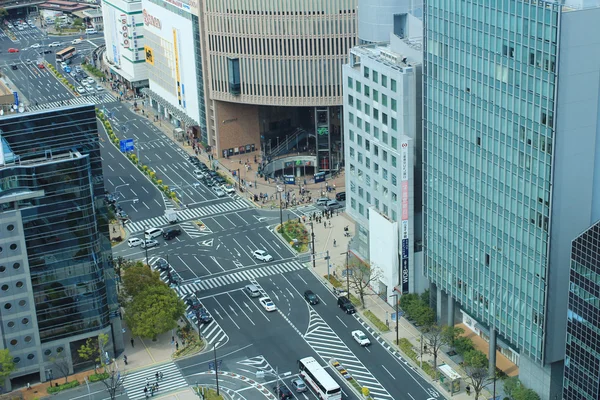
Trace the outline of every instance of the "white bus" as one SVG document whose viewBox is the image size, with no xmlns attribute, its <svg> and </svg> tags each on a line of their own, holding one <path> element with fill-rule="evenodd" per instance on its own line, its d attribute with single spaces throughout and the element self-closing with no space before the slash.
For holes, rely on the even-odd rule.
<svg viewBox="0 0 600 400">
<path fill-rule="evenodd" d="M 312 357 L 306 357 L 298 361 L 300 375 L 317 394 L 320 399 L 327 400 L 341 400 L 341 388 L 337 383 L 321 365 Z"/>
</svg>

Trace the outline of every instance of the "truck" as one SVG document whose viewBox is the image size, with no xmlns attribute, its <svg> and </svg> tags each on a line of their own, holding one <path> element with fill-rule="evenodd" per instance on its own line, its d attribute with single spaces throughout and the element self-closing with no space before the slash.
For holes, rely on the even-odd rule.
<svg viewBox="0 0 600 400">
<path fill-rule="evenodd" d="M 165 212 L 165 216 L 169 222 L 169 223 L 174 224 L 178 221 L 178 219 L 177 212 L 174 210 L 166 210 Z"/>
</svg>

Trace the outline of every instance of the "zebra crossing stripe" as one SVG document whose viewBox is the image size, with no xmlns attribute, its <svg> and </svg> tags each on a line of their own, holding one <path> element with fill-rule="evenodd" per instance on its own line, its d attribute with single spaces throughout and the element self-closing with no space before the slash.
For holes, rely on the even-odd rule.
<svg viewBox="0 0 600 400">
<path fill-rule="evenodd" d="M 56 108 L 61 107 L 66 105 L 89 104 L 89 103 L 96 104 L 112 103 L 117 101 L 115 97 L 111 94 L 107 93 L 101 93 L 102 97 L 101 99 L 96 96 L 92 95 L 88 95 L 75 98 L 68 99 L 63 101 L 58 101 L 46 103 L 35 105 L 29 105 L 28 108 L 29 111 L 36 111 L 40 110 Z"/>
<path fill-rule="evenodd" d="M 157 383 L 159 386 L 158 395 L 177 390 L 187 387 L 188 385 L 183 376 L 173 361 L 165 364 L 154 366 L 146 369 L 133 372 L 126 375 L 123 382 L 123 386 L 128 395 L 128 398 L 132 400 L 145 399 L 144 387 L 146 387 L 148 381 L 150 384 Z M 157 382 L 155 376 L 156 372 L 163 373 L 163 379 Z"/>
</svg>

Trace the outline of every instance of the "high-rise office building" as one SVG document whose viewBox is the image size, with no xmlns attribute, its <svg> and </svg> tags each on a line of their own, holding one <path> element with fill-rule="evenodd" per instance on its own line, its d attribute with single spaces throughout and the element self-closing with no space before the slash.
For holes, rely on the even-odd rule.
<svg viewBox="0 0 600 400">
<path fill-rule="evenodd" d="M 93 105 L 0 117 L 0 338 L 0 346 L 9 349 L 17 368 L 10 378 L 25 382 L 57 378 L 61 375 L 52 360 L 64 357 L 72 370 L 77 358 L 77 350 L 86 339 L 102 333 L 108 334 L 110 341 L 105 349 L 111 356 L 122 347 L 120 320 L 116 315 L 117 305 L 108 229 L 107 209 L 104 203 L 104 188 L 96 116 Z"/>
<path fill-rule="evenodd" d="M 561 397 L 567 308 L 568 274 L 571 240 L 600 217 L 600 185 L 599 95 L 600 91 L 599 32 L 600 8 L 583 4 L 568 7 L 561 1 L 430 0 L 424 7 L 424 130 L 423 134 L 425 270 L 436 294 L 438 317 L 448 310 L 447 321 L 454 324 L 457 307 L 490 342 L 490 362 L 495 364 L 495 349 L 499 347 L 518 365 L 521 380 L 545 399 Z"/>
<path fill-rule="evenodd" d="M 570 268 L 569 290 L 564 382 L 562 400 L 600 399 L 600 222 L 597 222 L 574 240 L 572 244 Z"/>
</svg>

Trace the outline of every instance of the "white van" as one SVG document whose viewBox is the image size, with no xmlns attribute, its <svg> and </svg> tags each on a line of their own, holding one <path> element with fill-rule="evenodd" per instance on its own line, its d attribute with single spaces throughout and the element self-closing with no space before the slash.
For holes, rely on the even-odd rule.
<svg viewBox="0 0 600 400">
<path fill-rule="evenodd" d="M 162 236 L 163 232 L 163 229 L 159 228 L 149 228 L 144 232 L 144 236 L 146 240 L 152 239 L 156 237 Z"/>
<path fill-rule="evenodd" d="M 98 33 L 96 29 L 94 28 L 87 28 L 86 30 L 86 34 L 96 34 Z"/>
</svg>

